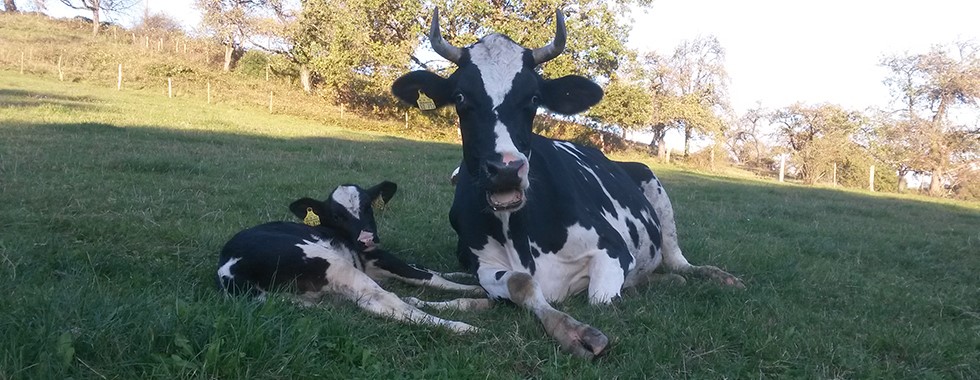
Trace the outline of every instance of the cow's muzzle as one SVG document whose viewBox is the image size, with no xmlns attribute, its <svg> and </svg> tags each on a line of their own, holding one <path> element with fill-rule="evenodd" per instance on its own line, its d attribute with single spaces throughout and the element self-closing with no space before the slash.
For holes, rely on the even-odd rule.
<svg viewBox="0 0 980 380">
<path fill-rule="evenodd" d="M 524 205 L 526 198 L 526 187 L 527 161 L 522 158 L 505 163 L 491 161 L 486 163 L 485 168 L 487 179 L 487 201 L 494 212 L 510 212 L 518 210 Z"/>
</svg>

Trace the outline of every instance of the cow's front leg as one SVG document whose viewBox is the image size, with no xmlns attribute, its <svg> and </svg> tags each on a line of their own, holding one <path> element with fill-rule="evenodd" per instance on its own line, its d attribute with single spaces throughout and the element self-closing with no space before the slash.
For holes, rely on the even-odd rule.
<svg viewBox="0 0 980 380">
<path fill-rule="evenodd" d="M 567 314 L 552 307 L 548 302 L 536 281 L 528 273 L 482 268 L 477 275 L 491 297 L 508 299 L 534 313 L 549 335 L 556 339 L 563 349 L 577 356 L 590 359 L 602 354 L 609 344 L 608 338 L 599 330 L 578 321 Z"/>
<path fill-rule="evenodd" d="M 342 265 L 331 265 L 327 271 L 327 276 L 330 282 L 327 286 L 329 290 L 355 302 L 361 308 L 375 314 L 401 321 L 427 325 L 444 327 L 458 333 L 479 332 L 477 328 L 466 323 L 447 320 L 433 316 L 405 302 L 396 295 L 383 289 L 365 273 L 358 270 L 352 266 Z"/>
</svg>

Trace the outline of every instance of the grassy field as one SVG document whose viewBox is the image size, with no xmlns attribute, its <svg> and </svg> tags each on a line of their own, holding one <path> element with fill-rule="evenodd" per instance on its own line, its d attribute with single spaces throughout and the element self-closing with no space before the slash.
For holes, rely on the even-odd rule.
<svg viewBox="0 0 980 380">
<path fill-rule="evenodd" d="M 265 221 L 290 218 L 285 205 L 300 196 L 324 197 L 334 185 L 350 182 L 369 185 L 388 178 L 401 186 L 390 207 L 378 215 L 383 245 L 406 258 L 443 270 L 455 269 L 454 236 L 446 218 L 453 191 L 446 179 L 460 157 L 459 147 L 358 132 L 355 118 L 336 126 L 225 105 L 204 106 L 201 98 L 168 99 L 157 91 L 117 91 L 0 71 L 0 311 L 0 379 L 29 378 L 495 378 L 980 378 L 980 205 L 794 186 L 690 172 L 654 165 L 674 200 L 683 249 L 692 262 L 714 264 L 742 277 L 749 289 L 736 292 L 705 283 L 627 291 L 623 300 L 609 307 L 594 307 L 578 296 L 559 307 L 606 332 L 615 342 L 607 355 L 589 363 L 561 353 L 530 314 L 503 304 L 486 313 L 435 313 L 486 328 L 487 332 L 467 336 L 370 317 L 347 303 L 327 303 L 321 309 L 300 309 L 278 298 L 264 304 L 218 296 L 212 280 L 219 248 L 235 231 Z M 400 294 L 443 300 L 450 294 L 388 284 Z"/>
</svg>

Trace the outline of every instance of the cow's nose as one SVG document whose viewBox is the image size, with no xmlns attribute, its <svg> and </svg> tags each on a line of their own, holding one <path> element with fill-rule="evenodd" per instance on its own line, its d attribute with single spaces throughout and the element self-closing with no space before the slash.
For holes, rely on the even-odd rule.
<svg viewBox="0 0 980 380">
<path fill-rule="evenodd" d="M 488 161 L 485 165 L 485 169 L 492 187 L 496 190 L 511 189 L 517 188 L 521 185 L 520 171 L 522 167 L 526 165 L 526 160 L 520 159 L 505 163 L 497 161 Z"/>
</svg>

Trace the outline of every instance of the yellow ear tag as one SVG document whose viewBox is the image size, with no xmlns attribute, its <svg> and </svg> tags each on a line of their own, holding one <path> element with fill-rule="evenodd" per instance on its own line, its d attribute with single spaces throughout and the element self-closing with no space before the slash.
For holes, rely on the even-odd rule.
<svg viewBox="0 0 980 380">
<path fill-rule="evenodd" d="M 424 111 L 427 111 L 436 109 L 435 105 L 432 99 L 428 97 L 423 93 L 421 89 L 418 90 L 419 96 L 417 102 L 419 108 Z"/>
<path fill-rule="evenodd" d="M 306 225 L 313 227 L 320 225 L 320 219 L 313 211 L 312 207 L 307 207 L 307 213 L 303 220 Z"/>
<path fill-rule="evenodd" d="M 375 198 L 372 203 L 372 208 L 375 210 L 382 210 L 382 211 L 386 209 L 386 204 L 383 200 L 382 197 L 378 196 L 380 197 Z"/>
</svg>

